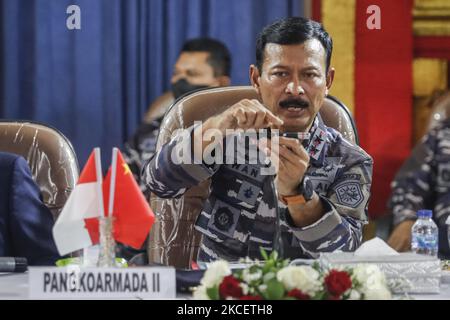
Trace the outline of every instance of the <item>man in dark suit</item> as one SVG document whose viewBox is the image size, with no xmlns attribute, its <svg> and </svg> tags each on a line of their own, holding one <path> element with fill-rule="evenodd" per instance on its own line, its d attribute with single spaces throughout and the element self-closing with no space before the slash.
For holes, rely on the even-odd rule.
<svg viewBox="0 0 450 320">
<path fill-rule="evenodd" d="M 23 257 L 27 258 L 29 265 L 53 265 L 59 257 L 52 235 L 53 220 L 50 210 L 42 203 L 40 192 L 32 177 L 29 167 L 25 159 L 17 155 L 13 154 L 0 152 L 0 256 L 8 256 Z"/>
</svg>

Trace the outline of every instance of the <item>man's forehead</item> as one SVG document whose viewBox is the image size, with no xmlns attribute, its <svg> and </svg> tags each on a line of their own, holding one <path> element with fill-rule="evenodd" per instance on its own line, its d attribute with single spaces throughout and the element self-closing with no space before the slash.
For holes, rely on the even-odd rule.
<svg viewBox="0 0 450 320">
<path fill-rule="evenodd" d="M 188 63 L 190 62 L 195 63 L 207 63 L 207 59 L 209 58 L 209 52 L 203 51 L 189 51 L 187 52 L 181 52 L 181 53 L 177 61 L 179 63 L 183 63 L 181 62 Z"/>
<path fill-rule="evenodd" d="M 264 50 L 264 64 L 272 65 L 280 63 L 287 60 L 293 59 L 306 61 L 310 61 L 325 62 L 326 58 L 326 53 L 324 48 L 318 39 L 310 39 L 300 44 L 296 44 L 282 45 L 274 43 L 267 43 Z"/>
</svg>

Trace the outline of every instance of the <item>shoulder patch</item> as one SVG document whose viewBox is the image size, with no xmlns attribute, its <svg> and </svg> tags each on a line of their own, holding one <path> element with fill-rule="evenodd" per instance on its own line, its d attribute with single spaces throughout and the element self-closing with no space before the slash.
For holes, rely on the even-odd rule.
<svg viewBox="0 0 450 320">
<path fill-rule="evenodd" d="M 358 207 L 360 205 L 364 198 L 361 188 L 360 184 L 355 182 L 348 182 L 340 185 L 336 188 L 337 199 L 340 204 L 354 208 Z"/>
</svg>

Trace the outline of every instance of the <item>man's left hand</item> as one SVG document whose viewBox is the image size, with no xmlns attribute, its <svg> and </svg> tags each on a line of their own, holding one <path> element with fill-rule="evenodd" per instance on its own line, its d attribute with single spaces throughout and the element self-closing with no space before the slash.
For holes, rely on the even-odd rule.
<svg viewBox="0 0 450 320">
<path fill-rule="evenodd" d="M 300 140 L 294 138 L 278 137 L 278 150 L 271 143 L 277 142 L 275 140 L 266 145 L 270 153 L 272 162 L 278 170 L 277 171 L 276 185 L 280 196 L 289 196 L 298 194 L 297 190 L 300 182 L 303 178 L 309 163 L 309 155 L 301 144 Z"/>
<path fill-rule="evenodd" d="M 310 159 L 308 154 L 298 139 L 292 138 L 279 137 L 279 167 L 278 174 L 276 179 L 278 191 L 281 196 L 289 196 L 298 194 L 298 187 L 308 167 Z"/>
<path fill-rule="evenodd" d="M 274 145 L 263 144 L 263 148 L 267 148 L 270 153 L 272 163 L 278 168 L 276 180 L 276 185 L 279 196 L 291 196 L 298 195 L 298 187 L 304 176 L 309 164 L 310 158 L 307 152 L 298 139 L 282 137 L 279 137 L 279 147 L 278 153 Z M 324 209 L 320 200 L 317 194 L 313 193 L 312 199 L 304 204 L 296 204 L 288 205 L 289 213 L 294 223 L 298 227 L 303 227 L 313 223 L 322 217 L 324 213 Z"/>
</svg>

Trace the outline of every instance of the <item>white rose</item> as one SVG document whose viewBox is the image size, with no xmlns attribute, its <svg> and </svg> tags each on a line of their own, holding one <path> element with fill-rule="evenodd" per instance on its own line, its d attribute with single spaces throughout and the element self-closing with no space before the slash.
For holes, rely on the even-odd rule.
<svg viewBox="0 0 450 320">
<path fill-rule="evenodd" d="M 364 298 L 368 300 L 391 299 L 391 294 L 387 286 L 385 277 L 377 265 L 367 265 L 361 264 L 354 268 L 353 273 L 354 278 L 358 281 L 361 285 L 360 291 L 364 294 Z"/>
<path fill-rule="evenodd" d="M 206 292 L 206 287 L 202 285 L 200 285 L 194 290 L 193 295 L 193 299 L 198 300 L 210 300 Z"/>
<path fill-rule="evenodd" d="M 369 289 L 368 289 L 363 293 L 365 294 L 364 299 L 367 300 L 388 300 L 392 299 L 391 293 L 386 286 L 381 286 L 377 287 L 373 287 Z"/>
<path fill-rule="evenodd" d="M 351 290 L 349 295 L 349 299 L 352 300 L 357 300 L 361 299 L 361 294 L 356 290 Z"/>
<path fill-rule="evenodd" d="M 208 268 L 205 272 L 203 277 L 201 281 L 201 284 L 208 288 L 212 287 L 221 283 L 224 277 L 229 275 L 231 274 L 231 270 L 227 262 L 222 260 L 218 260 L 211 263 Z"/>
<path fill-rule="evenodd" d="M 244 295 L 248 295 L 249 293 L 249 287 L 248 285 L 244 283 L 241 283 L 239 284 L 242 289 L 242 291 Z"/>
<path fill-rule="evenodd" d="M 259 291 L 261 292 L 265 292 L 267 289 L 267 285 L 263 284 L 262 284 L 258 286 Z"/>
<path fill-rule="evenodd" d="M 256 272 L 250 273 L 249 269 L 245 269 L 244 271 L 243 269 L 242 277 L 245 282 L 249 283 L 256 280 L 260 279 L 262 276 L 262 272 L 263 271 L 259 270 L 254 271 Z"/>
<path fill-rule="evenodd" d="M 368 273 L 366 271 L 366 265 L 362 264 L 358 264 L 353 270 L 353 278 L 363 285 L 366 281 L 368 277 Z"/>
<path fill-rule="evenodd" d="M 353 270 L 353 275 L 361 284 L 372 283 L 385 282 L 384 278 L 384 274 L 381 271 L 378 266 L 371 264 L 358 264 Z"/>
<path fill-rule="evenodd" d="M 307 266 L 289 266 L 282 269 L 278 272 L 277 277 L 278 281 L 282 282 L 287 290 L 291 290 L 295 288 L 300 290 L 304 293 L 312 297 L 319 291 L 323 288 L 319 279 L 319 274 L 316 270 L 311 267 Z"/>
</svg>

